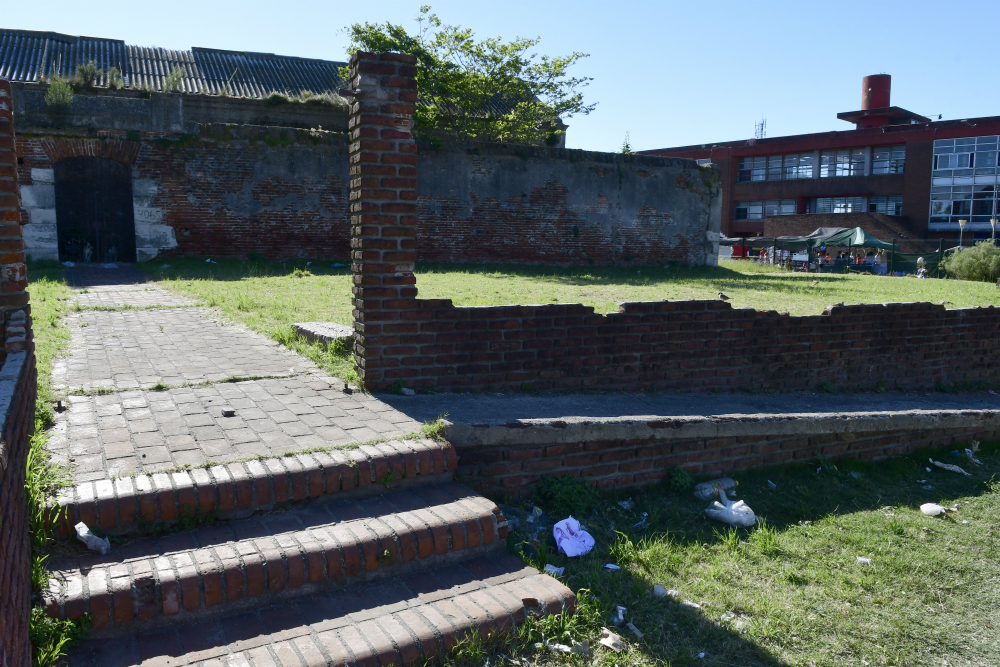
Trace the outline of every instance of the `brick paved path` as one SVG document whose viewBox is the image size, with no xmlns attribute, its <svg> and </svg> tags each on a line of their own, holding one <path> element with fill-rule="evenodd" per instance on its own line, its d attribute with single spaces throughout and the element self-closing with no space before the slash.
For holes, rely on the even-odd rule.
<svg viewBox="0 0 1000 667">
<path fill-rule="evenodd" d="M 343 394 L 343 382 L 322 372 L 311 361 L 241 326 L 221 322 L 213 311 L 198 306 L 187 298 L 148 284 L 86 286 L 74 295 L 75 304 L 83 309 L 67 317 L 72 336 L 69 355 L 54 364 L 54 385 L 67 396 L 65 412 L 59 413 L 49 447 L 58 460 L 68 463 L 78 482 L 257 455 L 272 455 L 321 446 L 342 445 L 410 433 L 420 428 L 420 423 L 363 393 Z M 223 416 L 223 409 L 233 409 L 233 416 Z M 101 273 L 94 282 L 108 281 Z"/>
</svg>

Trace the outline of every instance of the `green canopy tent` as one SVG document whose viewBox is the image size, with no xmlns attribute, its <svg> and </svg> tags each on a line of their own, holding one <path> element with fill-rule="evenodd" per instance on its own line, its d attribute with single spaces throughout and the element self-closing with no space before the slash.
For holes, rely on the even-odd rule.
<svg viewBox="0 0 1000 667">
<path fill-rule="evenodd" d="M 784 250 L 804 249 L 808 251 L 814 248 L 823 246 L 851 248 L 855 247 L 874 248 L 891 250 L 894 257 L 895 253 L 895 243 L 883 241 L 869 234 L 859 227 L 853 228 L 819 228 L 807 236 L 784 236 L 775 238 L 775 247 Z M 891 256 L 889 270 L 892 271 L 892 258 Z"/>
<path fill-rule="evenodd" d="M 821 246 L 842 247 L 862 247 L 894 250 L 894 243 L 886 242 L 872 236 L 859 227 L 854 228 L 819 228 L 809 235 L 800 237 L 788 236 L 783 236 L 775 238 L 776 247 L 783 249 L 810 249 Z"/>
</svg>

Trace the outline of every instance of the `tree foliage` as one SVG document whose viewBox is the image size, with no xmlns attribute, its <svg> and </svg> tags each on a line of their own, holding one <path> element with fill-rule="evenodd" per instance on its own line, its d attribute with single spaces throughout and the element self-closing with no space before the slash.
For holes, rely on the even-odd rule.
<svg viewBox="0 0 1000 667">
<path fill-rule="evenodd" d="M 415 114 L 415 125 L 418 132 L 446 132 L 479 140 L 524 143 L 558 140 L 560 119 L 591 112 L 597 104 L 585 104 L 581 90 L 592 79 L 568 76 L 567 69 L 589 54 L 575 52 L 567 56 L 551 57 L 533 52 L 541 38 L 516 38 L 506 42 L 500 37 L 477 40 L 472 30 L 443 23 L 427 6 L 422 6 L 417 20 L 418 30 L 412 35 L 402 25 L 357 23 L 348 28 L 352 40 L 348 51 L 395 52 L 417 57 L 417 82 L 420 95 Z"/>
<path fill-rule="evenodd" d="M 960 249 L 946 257 L 944 267 L 948 273 L 962 280 L 995 282 L 1000 278 L 1000 248 L 991 241 L 981 241 L 970 247 Z"/>
</svg>

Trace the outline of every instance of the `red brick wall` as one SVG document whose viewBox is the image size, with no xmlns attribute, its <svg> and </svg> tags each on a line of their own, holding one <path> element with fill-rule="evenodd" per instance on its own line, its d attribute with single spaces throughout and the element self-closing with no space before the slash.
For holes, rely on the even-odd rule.
<svg viewBox="0 0 1000 667">
<path fill-rule="evenodd" d="M 718 389 L 809 390 L 828 382 L 833 388 L 927 387 L 939 382 L 1000 382 L 1000 311 L 992 308 L 946 310 L 943 306 L 923 303 L 835 306 L 821 315 L 796 317 L 747 309 L 734 309 L 723 301 L 690 301 L 625 303 L 617 314 L 599 315 L 579 304 L 474 308 L 454 308 L 448 300 L 418 300 L 400 306 L 399 319 L 404 323 L 378 352 L 379 373 L 371 376 L 372 386 L 384 386 L 398 380 L 413 388 L 518 388 L 524 385 L 535 390 L 605 388 L 699 391 Z"/>
<path fill-rule="evenodd" d="M 886 430 L 881 432 L 860 434 L 845 432 L 814 435 L 758 435 L 660 440 L 649 438 L 636 439 L 598 440 L 569 444 L 514 446 L 508 444 L 460 447 L 456 479 L 484 493 L 523 499 L 531 496 L 532 487 L 544 476 L 567 475 L 588 479 L 595 487 L 604 488 L 642 485 L 663 479 L 668 467 L 679 466 L 694 474 L 723 474 L 736 470 L 795 462 L 818 457 L 872 459 L 902 455 L 925 448 L 950 446 L 972 440 L 996 440 L 1000 434 L 995 428 L 961 426 L 954 428 Z M 675 428 L 674 424 L 668 419 L 654 426 L 661 429 Z"/>
<path fill-rule="evenodd" d="M 2 320 L 4 346 L 0 356 L 3 372 L 0 378 L 0 414 L 5 414 L 0 441 L 0 666 L 31 665 L 28 631 L 30 595 L 30 547 L 27 524 L 27 507 L 24 486 L 26 459 L 30 436 L 34 426 L 33 416 L 37 388 L 21 231 L 20 202 L 14 147 L 14 127 L 9 82 L 0 79 L 0 316 Z"/>
<path fill-rule="evenodd" d="M 713 247 L 704 232 L 718 199 L 715 172 L 676 158 L 626 156 L 538 147 L 454 143 L 420 157 L 422 178 L 418 190 L 417 252 L 419 261 L 560 264 L 628 264 L 702 263 Z M 162 210 L 162 224 L 172 228 L 178 247 L 159 251 L 161 256 L 246 257 L 251 251 L 273 258 L 346 258 L 351 250 L 347 195 L 348 146 L 342 133 L 245 126 L 205 126 L 198 137 L 99 131 L 97 137 L 69 139 L 38 134 L 17 140 L 21 183 L 32 186 L 31 169 L 50 169 L 56 159 L 73 155 L 101 155 L 133 164 L 133 177 L 154 184 L 155 194 L 140 206 Z"/>
</svg>

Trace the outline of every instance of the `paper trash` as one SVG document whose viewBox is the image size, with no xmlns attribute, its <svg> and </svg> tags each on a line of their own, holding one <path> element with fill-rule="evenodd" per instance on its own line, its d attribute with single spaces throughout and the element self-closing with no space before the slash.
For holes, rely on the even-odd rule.
<svg viewBox="0 0 1000 667">
<path fill-rule="evenodd" d="M 582 529 L 578 521 L 571 516 L 553 525 L 553 534 L 559 550 L 569 557 L 579 556 L 588 553 L 594 546 L 595 540 L 589 533 Z"/>
<path fill-rule="evenodd" d="M 953 472 L 959 473 L 966 476 L 971 476 L 970 474 L 960 467 L 955 465 L 945 463 L 931 459 L 929 459 L 930 463 L 935 466 L 939 468 Z"/>
<path fill-rule="evenodd" d="M 625 646 L 622 637 L 606 628 L 602 628 L 599 643 L 617 652 L 621 652 Z"/>
<path fill-rule="evenodd" d="M 562 576 L 565 570 L 565 567 L 560 568 L 555 566 L 551 564 L 546 564 L 544 568 L 544 572 L 548 573 L 554 576 Z"/>
<path fill-rule="evenodd" d="M 99 538 L 91 532 L 87 525 L 83 522 L 79 522 L 74 528 L 78 539 L 82 542 L 86 544 L 89 549 L 99 552 L 102 555 L 106 555 L 110 549 L 110 541 L 106 538 Z"/>
</svg>

